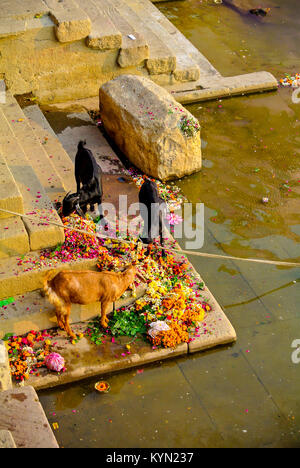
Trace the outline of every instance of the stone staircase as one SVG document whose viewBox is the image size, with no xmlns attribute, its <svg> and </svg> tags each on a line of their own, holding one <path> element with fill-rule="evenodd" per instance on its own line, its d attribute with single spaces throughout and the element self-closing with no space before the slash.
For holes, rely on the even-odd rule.
<svg viewBox="0 0 300 468">
<path fill-rule="evenodd" d="M 160 22 L 162 15 L 148 0 L 146 4 L 134 0 L 44 0 L 26 2 L 26 7 L 17 0 L 11 0 L 7 5 L 6 15 L 0 18 L 0 38 L 3 51 L 2 60 L 2 68 L 7 83 L 14 94 L 23 94 L 27 92 L 33 92 L 41 102 L 52 102 L 97 95 L 100 84 L 122 73 L 134 73 L 147 75 L 160 84 L 168 84 L 198 80 L 201 74 L 201 68 L 186 50 L 186 46 L 171 33 Z M 16 50 L 14 63 L 7 58 Z M 68 70 L 68 79 L 65 79 L 66 66 Z M 156 19 L 155 12 L 160 15 Z"/>
<path fill-rule="evenodd" d="M 64 241 L 64 234 L 61 222 L 52 204 L 54 200 L 63 196 L 71 184 L 69 177 L 60 177 L 62 163 L 60 155 L 52 159 L 45 150 L 42 138 L 47 142 L 45 133 L 39 133 L 38 124 L 33 128 L 22 110 L 12 95 L 7 90 L 4 103 L 0 105 L 0 178 L 1 182 L 0 195 L 0 208 L 7 210 L 11 213 L 0 212 L 0 259 L 12 256 L 23 255 L 33 251 L 55 246 L 59 243 Z M 64 156 L 69 158 L 67 169 L 71 175 L 72 162 L 69 157 L 65 153 Z M 52 221 L 58 225 L 44 224 L 48 221 Z M 56 155 L 52 137 L 52 145 L 51 149 Z M 12 213 L 23 214 L 22 218 Z"/>
</svg>

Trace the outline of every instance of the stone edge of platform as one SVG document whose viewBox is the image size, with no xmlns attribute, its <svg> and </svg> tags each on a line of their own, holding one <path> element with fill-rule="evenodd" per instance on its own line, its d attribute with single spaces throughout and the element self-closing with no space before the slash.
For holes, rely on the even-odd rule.
<svg viewBox="0 0 300 468">
<path fill-rule="evenodd" d="M 5 391 L 11 388 L 12 388 L 12 383 L 10 369 L 8 355 L 5 345 L 5 344 L 1 339 L 0 342 L 0 392 Z"/>
<path fill-rule="evenodd" d="M 197 102 L 223 98 L 249 94 L 275 90 L 278 89 L 278 83 L 275 77 L 269 72 L 262 71 L 243 75 L 239 75 L 231 77 L 222 77 L 213 85 L 207 83 L 203 86 L 195 82 L 194 87 L 188 90 L 180 90 L 183 86 L 170 86 L 166 88 L 174 98 L 176 100 L 182 104 L 189 104 Z"/>
</svg>

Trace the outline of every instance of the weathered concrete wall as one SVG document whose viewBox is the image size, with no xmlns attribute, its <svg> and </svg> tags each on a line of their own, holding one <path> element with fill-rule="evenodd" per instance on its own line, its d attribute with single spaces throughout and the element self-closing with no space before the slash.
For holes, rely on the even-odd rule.
<svg viewBox="0 0 300 468">
<path fill-rule="evenodd" d="M 10 370 L 7 351 L 4 343 L 1 339 L 0 342 L 0 391 L 4 391 L 9 389 L 12 388 L 12 384 Z"/>
</svg>

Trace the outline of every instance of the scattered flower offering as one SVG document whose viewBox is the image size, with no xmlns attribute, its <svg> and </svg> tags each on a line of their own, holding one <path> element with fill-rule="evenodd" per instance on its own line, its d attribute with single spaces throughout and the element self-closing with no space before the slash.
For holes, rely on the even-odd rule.
<svg viewBox="0 0 300 468">
<path fill-rule="evenodd" d="M 52 352 L 54 353 L 51 353 L 45 357 L 45 364 L 48 369 L 52 371 L 59 372 L 60 372 L 64 369 L 65 365 L 65 361 L 63 357 L 58 353 Z"/>
<path fill-rule="evenodd" d="M 300 87 L 300 73 L 297 73 L 293 76 L 292 76 L 288 74 L 285 75 L 285 78 L 280 79 L 280 85 L 284 87 L 291 87 L 296 88 Z"/>
<path fill-rule="evenodd" d="M 198 122 L 195 118 L 186 116 L 183 116 L 180 120 L 180 128 L 183 134 L 188 137 L 192 137 L 196 135 L 200 130 L 200 126 Z"/>
<path fill-rule="evenodd" d="M 23 381 L 28 379 L 31 374 L 38 376 L 41 367 L 47 367 L 57 372 L 64 371 L 64 359 L 59 354 L 51 352 L 52 343 L 49 335 L 46 330 L 41 332 L 31 331 L 23 336 L 15 336 L 9 333 L 6 340 L 5 340 L 9 358 L 9 362 L 12 376 L 17 381 Z"/>
</svg>

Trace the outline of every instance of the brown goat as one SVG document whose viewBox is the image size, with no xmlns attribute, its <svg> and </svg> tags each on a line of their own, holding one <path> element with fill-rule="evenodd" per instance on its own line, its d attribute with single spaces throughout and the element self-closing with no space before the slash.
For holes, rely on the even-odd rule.
<svg viewBox="0 0 300 468">
<path fill-rule="evenodd" d="M 106 328 L 108 324 L 107 314 L 109 305 L 119 299 L 127 289 L 134 281 L 136 275 L 141 277 L 137 271 L 136 267 L 131 265 L 122 272 L 118 273 L 106 271 L 102 272 L 65 270 L 60 272 L 50 280 L 53 270 L 46 274 L 44 281 L 44 291 L 50 303 L 55 306 L 58 325 L 61 329 L 65 330 L 71 338 L 77 338 L 70 327 L 69 320 L 71 309 L 71 304 L 79 304 L 84 305 L 99 301 L 101 304 L 101 325 Z"/>
</svg>

